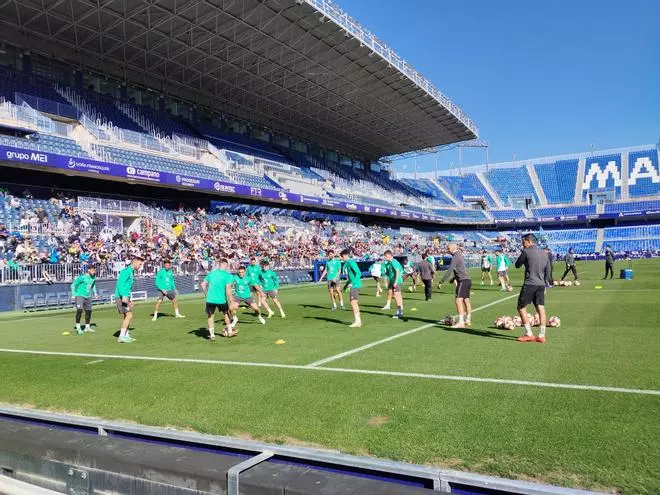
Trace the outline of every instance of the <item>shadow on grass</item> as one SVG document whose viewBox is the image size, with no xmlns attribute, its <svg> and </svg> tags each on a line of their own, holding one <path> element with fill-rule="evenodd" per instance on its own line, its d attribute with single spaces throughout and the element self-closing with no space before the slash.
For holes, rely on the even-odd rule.
<svg viewBox="0 0 660 495">
<path fill-rule="evenodd" d="M 335 318 L 323 317 L 317 317 L 305 316 L 304 319 L 311 319 L 328 322 L 329 323 L 335 323 L 343 325 L 347 325 L 347 322 Z"/>
<path fill-rule="evenodd" d="M 194 335 L 197 337 L 202 338 L 206 340 L 209 340 L 209 334 L 208 329 L 204 327 L 200 327 L 200 328 L 195 329 L 188 332 L 188 334 Z"/>
</svg>

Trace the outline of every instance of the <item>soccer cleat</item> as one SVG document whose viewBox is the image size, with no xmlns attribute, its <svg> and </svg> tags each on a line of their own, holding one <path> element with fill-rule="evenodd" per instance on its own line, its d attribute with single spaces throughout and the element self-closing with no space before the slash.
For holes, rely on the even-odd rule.
<svg viewBox="0 0 660 495">
<path fill-rule="evenodd" d="M 466 323 L 462 323 L 460 322 L 451 326 L 450 328 L 457 329 L 465 328 L 466 327 Z"/>
<path fill-rule="evenodd" d="M 281 312 L 281 318 L 286 318 L 286 314 L 283 312 Z"/>
<path fill-rule="evenodd" d="M 134 339 L 127 335 L 123 336 L 120 336 L 118 339 L 118 343 L 130 343 L 134 342 Z"/>
<path fill-rule="evenodd" d="M 480 284 L 481 285 L 482 285 L 483 287 L 484 283 L 482 280 Z"/>
<path fill-rule="evenodd" d="M 79 335 L 84 335 L 85 332 L 80 328 L 76 328 L 76 334 Z"/>
<path fill-rule="evenodd" d="M 545 337 L 543 336 L 539 336 L 536 338 L 536 342 L 541 343 L 545 343 L 546 341 Z"/>
<path fill-rule="evenodd" d="M 493 286 L 494 284 L 493 280 L 492 282 L 491 280 L 490 285 Z"/>
<path fill-rule="evenodd" d="M 532 335 L 525 335 L 520 337 L 516 340 L 519 342 L 535 342 L 536 340 L 536 338 Z"/>
<path fill-rule="evenodd" d="M 175 314 L 175 318 L 186 318 L 186 316 L 181 314 Z"/>
<path fill-rule="evenodd" d="M 354 322 L 348 327 L 351 328 L 360 328 L 362 325 L 362 323 L 360 322 Z"/>
<path fill-rule="evenodd" d="M 390 305 L 386 304 L 385 306 L 380 309 L 382 310 L 389 310 L 391 309 Z"/>
<path fill-rule="evenodd" d="M 271 309 L 268 313 L 268 317 L 267 317 L 268 319 L 273 318 L 271 317 L 275 314 Z"/>
<path fill-rule="evenodd" d="M 153 318 L 152 316 L 152 321 L 157 321 L 158 317 L 157 314 L 154 314 Z"/>
<path fill-rule="evenodd" d="M 337 309 L 336 305 L 335 307 L 334 305 L 331 309 L 331 311 L 336 311 Z"/>
<path fill-rule="evenodd" d="M 391 316 L 393 317 L 391 318 L 395 319 L 399 319 L 401 317 L 397 314 L 395 314 Z"/>
<path fill-rule="evenodd" d="M 95 333 L 95 330 L 91 327 L 85 327 L 84 332 L 87 333 Z"/>
<path fill-rule="evenodd" d="M 216 340 L 216 339 L 215 335 L 213 335 L 209 337 L 209 341 L 211 342 L 215 342 Z"/>
<path fill-rule="evenodd" d="M 259 315 L 258 320 L 262 325 L 266 324 L 266 320 L 261 316 L 260 317 Z"/>
<path fill-rule="evenodd" d="M 465 324 L 466 327 L 470 327 L 472 324 L 472 322 L 470 321 L 466 321 Z"/>
<path fill-rule="evenodd" d="M 341 311 L 344 311 L 345 310 L 345 306 L 342 304 L 340 307 Z"/>
</svg>

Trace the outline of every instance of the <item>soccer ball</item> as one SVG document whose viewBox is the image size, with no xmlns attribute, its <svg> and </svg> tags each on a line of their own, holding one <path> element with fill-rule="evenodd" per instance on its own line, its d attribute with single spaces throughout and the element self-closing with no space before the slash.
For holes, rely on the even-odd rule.
<svg viewBox="0 0 660 495">
<path fill-rule="evenodd" d="M 580 286 L 581 284 L 579 280 L 575 280 L 574 285 L 576 286 Z"/>
<path fill-rule="evenodd" d="M 413 288 L 411 285 L 408 289 L 409 292 L 413 292 Z"/>
<path fill-rule="evenodd" d="M 510 293 L 511 292 L 513 291 L 513 287 L 511 285 L 507 285 L 507 289 Z"/>
<path fill-rule="evenodd" d="M 557 286 L 562 285 L 562 281 L 556 280 L 554 280 L 554 286 Z"/>
<path fill-rule="evenodd" d="M 561 326 L 561 321 L 559 317 L 555 316 L 551 316 L 548 321 L 548 325 L 551 327 L 553 327 L 557 328 Z"/>
<path fill-rule="evenodd" d="M 515 316 L 513 319 L 514 324 L 518 327 L 521 326 L 522 326 L 522 320 L 519 316 Z"/>
<path fill-rule="evenodd" d="M 566 281 L 565 284 L 567 286 L 571 286 L 574 284 L 570 281 Z"/>
<path fill-rule="evenodd" d="M 448 315 L 442 321 L 443 324 L 452 326 L 456 324 L 456 318 L 452 316 Z"/>
<path fill-rule="evenodd" d="M 509 321 L 506 326 L 505 329 L 508 330 L 514 330 L 516 327 L 515 323 L 513 321 Z"/>
</svg>

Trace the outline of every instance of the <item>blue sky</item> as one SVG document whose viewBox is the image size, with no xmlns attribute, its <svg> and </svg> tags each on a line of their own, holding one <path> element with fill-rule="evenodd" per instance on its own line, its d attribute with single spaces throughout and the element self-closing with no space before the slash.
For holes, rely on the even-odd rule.
<svg viewBox="0 0 660 495">
<path fill-rule="evenodd" d="M 336 0 L 340 6 L 420 71 L 457 104 L 479 125 L 481 136 L 489 142 L 489 163 L 529 158 L 599 149 L 655 143 L 660 139 L 660 0 L 555 0 L 551 1 L 493 0 L 464 0 L 459 2 L 439 0 Z M 463 165 L 485 163 L 484 153 L 467 149 L 463 154 Z M 440 170 L 458 165 L 456 150 L 440 154 Z M 428 157 L 417 159 L 417 170 L 434 170 L 435 159 Z M 397 171 L 412 171 L 412 159 L 397 163 Z"/>
</svg>

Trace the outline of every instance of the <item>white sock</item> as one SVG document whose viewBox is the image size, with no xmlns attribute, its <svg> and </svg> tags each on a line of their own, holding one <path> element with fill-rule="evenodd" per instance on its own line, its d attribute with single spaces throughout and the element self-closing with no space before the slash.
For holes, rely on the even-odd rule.
<svg viewBox="0 0 660 495">
<path fill-rule="evenodd" d="M 76 323 L 76 328 L 78 331 L 81 327 L 80 323 Z"/>
<path fill-rule="evenodd" d="M 211 337 L 214 337 L 215 335 L 214 328 L 209 328 L 209 333 Z"/>
<path fill-rule="evenodd" d="M 524 325 L 525 331 L 525 335 L 528 336 L 532 336 L 533 334 L 531 328 L 531 323 L 530 325 L 529 323 Z"/>
<path fill-rule="evenodd" d="M 86 324 L 85 327 L 86 329 L 90 329 L 91 327 L 91 325 L 90 324 Z"/>
<path fill-rule="evenodd" d="M 336 309 L 337 308 L 337 304 L 335 303 L 333 303 L 333 308 Z"/>
<path fill-rule="evenodd" d="M 464 319 L 465 315 L 464 314 L 460 314 L 459 317 L 459 323 L 464 323 L 465 321 L 465 317 Z"/>
<path fill-rule="evenodd" d="M 125 337 L 127 335 L 128 331 L 127 329 L 121 328 L 120 329 L 120 337 Z"/>
<path fill-rule="evenodd" d="M 180 316 L 180 313 L 178 309 L 176 310 L 175 311 L 175 315 Z"/>
<path fill-rule="evenodd" d="M 540 325 L 540 330 L 539 335 L 540 337 L 544 337 L 545 335 L 546 327 L 547 326 L 543 325 L 541 327 Z"/>
<path fill-rule="evenodd" d="M 466 317 L 466 321 L 469 322 L 471 322 L 471 313 L 467 313 Z"/>
</svg>

